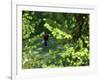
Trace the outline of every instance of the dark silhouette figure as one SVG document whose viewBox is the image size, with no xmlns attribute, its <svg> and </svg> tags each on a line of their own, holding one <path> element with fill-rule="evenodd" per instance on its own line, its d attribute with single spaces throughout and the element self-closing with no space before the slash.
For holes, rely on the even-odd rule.
<svg viewBox="0 0 100 80">
<path fill-rule="evenodd" d="M 44 46 L 46 46 L 47 48 L 48 44 L 48 40 L 49 36 L 47 32 L 45 32 L 43 36 L 44 40 Z"/>
</svg>

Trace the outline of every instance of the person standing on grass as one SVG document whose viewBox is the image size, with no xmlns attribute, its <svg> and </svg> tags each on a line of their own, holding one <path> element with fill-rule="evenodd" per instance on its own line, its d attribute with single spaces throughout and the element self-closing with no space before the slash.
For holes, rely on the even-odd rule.
<svg viewBox="0 0 100 80">
<path fill-rule="evenodd" d="M 47 32 L 44 32 L 43 39 L 44 37 L 44 46 L 46 46 L 47 48 L 48 44 L 48 40 L 49 36 Z"/>
</svg>

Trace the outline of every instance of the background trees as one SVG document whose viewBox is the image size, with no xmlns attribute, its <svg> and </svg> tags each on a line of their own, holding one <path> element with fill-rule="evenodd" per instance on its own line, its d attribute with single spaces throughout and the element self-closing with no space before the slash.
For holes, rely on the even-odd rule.
<svg viewBox="0 0 100 80">
<path fill-rule="evenodd" d="M 27 68 L 40 68 L 55 67 L 59 67 L 76 66 L 88 66 L 89 64 L 89 14 L 71 13 L 45 12 L 26 11 L 23 11 L 22 14 L 22 51 L 22 68 L 26 69 Z M 43 42 L 43 33 L 44 31 L 48 32 L 50 37 L 49 38 L 49 47 L 47 48 L 44 47 Z"/>
</svg>

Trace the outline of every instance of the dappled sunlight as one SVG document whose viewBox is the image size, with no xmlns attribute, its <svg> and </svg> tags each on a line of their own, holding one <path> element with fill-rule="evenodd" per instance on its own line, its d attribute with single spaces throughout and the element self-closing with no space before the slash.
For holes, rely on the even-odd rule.
<svg viewBox="0 0 100 80">
<path fill-rule="evenodd" d="M 89 41 L 89 14 L 67 13 L 41 12 L 27 11 L 23 11 L 22 18 L 22 67 L 23 69 L 40 68 L 48 68 L 63 67 L 76 66 L 74 67 L 81 66 L 89 66 L 90 63 L 89 62 Z M 48 39 L 46 43 L 47 43 L 45 46 L 44 42 L 45 43 L 43 36 L 46 31 L 49 36 Z"/>
</svg>

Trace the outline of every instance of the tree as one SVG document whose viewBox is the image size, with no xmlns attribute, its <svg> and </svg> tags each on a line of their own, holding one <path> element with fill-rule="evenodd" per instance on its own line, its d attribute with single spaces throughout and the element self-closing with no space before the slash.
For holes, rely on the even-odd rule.
<svg viewBox="0 0 100 80">
<path fill-rule="evenodd" d="M 22 64 L 22 68 L 36 68 L 53 67 L 59 67 L 76 66 L 85 66 L 89 65 L 89 14 L 71 13 L 66 13 L 52 12 L 48 12 L 30 11 L 23 11 L 22 14 Z M 43 40 L 42 36 L 44 31 L 48 32 L 50 36 L 49 43 L 49 48 L 45 49 L 43 46 Z"/>
</svg>

